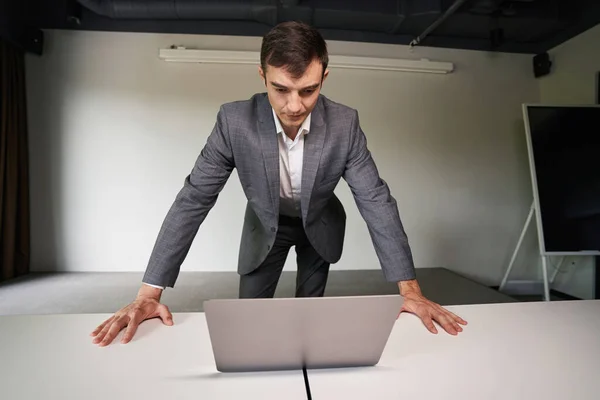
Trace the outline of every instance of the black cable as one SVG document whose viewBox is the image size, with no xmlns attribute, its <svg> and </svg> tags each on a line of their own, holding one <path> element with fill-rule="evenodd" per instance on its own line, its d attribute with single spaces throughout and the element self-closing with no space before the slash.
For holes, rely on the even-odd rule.
<svg viewBox="0 0 600 400">
<path fill-rule="evenodd" d="M 303 367 L 302 371 L 303 371 L 304 380 L 307 397 L 308 400 L 312 400 L 312 399 L 309 382 L 306 367 Z"/>
</svg>

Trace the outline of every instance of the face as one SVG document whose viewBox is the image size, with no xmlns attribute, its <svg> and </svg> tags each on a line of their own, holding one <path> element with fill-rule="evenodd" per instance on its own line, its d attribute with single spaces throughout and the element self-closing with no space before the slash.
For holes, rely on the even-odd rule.
<svg viewBox="0 0 600 400">
<path fill-rule="evenodd" d="M 259 66 L 259 73 L 266 86 L 269 100 L 271 105 L 282 124 L 283 128 L 289 128 L 298 129 L 306 118 L 312 111 L 316 105 L 322 84 L 328 74 L 328 69 L 323 75 L 321 62 L 315 59 L 308 67 L 303 76 L 296 79 L 287 72 L 284 67 L 274 67 L 269 65 L 265 71 Z"/>
</svg>

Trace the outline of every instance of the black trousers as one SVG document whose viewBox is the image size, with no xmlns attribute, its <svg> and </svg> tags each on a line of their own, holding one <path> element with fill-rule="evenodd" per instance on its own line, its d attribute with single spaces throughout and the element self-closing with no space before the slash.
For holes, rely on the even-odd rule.
<svg viewBox="0 0 600 400">
<path fill-rule="evenodd" d="M 279 227 L 273 247 L 262 264 L 250 274 L 240 275 L 239 298 L 273 298 L 283 268 L 291 247 L 295 246 L 297 257 L 296 297 L 319 297 L 323 296 L 327 280 L 330 264 L 322 259 L 310 243 L 304 231 L 301 219 L 284 216 L 279 217 Z"/>
</svg>

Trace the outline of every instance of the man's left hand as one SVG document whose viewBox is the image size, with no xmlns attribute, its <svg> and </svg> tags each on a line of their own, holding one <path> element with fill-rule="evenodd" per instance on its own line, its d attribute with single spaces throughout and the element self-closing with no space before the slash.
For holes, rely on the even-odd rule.
<svg viewBox="0 0 600 400">
<path fill-rule="evenodd" d="M 456 335 L 464 329 L 459 325 L 467 325 L 467 322 L 460 317 L 442 307 L 438 304 L 429 300 L 423 296 L 416 281 L 408 281 L 399 283 L 401 293 L 404 297 L 404 303 L 400 313 L 405 311 L 417 315 L 422 321 L 428 330 L 434 334 L 438 333 L 433 321 L 437 322 L 448 334 Z"/>
</svg>

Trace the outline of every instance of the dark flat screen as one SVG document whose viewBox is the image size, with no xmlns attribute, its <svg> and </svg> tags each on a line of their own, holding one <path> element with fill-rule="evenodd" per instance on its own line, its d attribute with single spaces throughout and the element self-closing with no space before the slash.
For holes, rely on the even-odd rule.
<svg viewBox="0 0 600 400">
<path fill-rule="evenodd" d="M 527 110 L 531 140 L 531 151 L 533 155 L 541 221 L 546 252 L 600 251 L 600 107 L 575 107 L 527 106 Z"/>
</svg>

